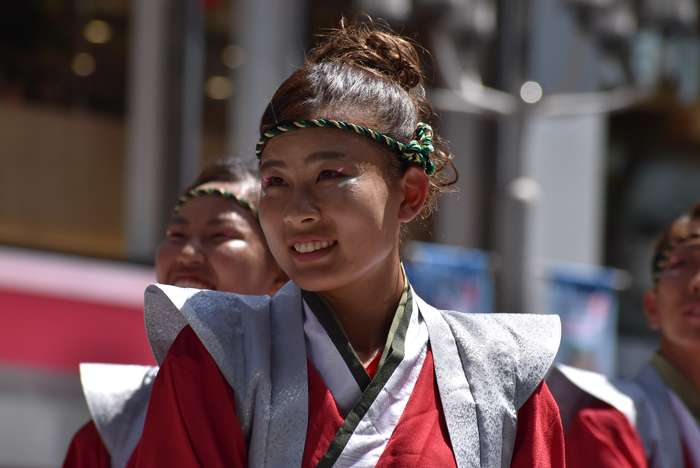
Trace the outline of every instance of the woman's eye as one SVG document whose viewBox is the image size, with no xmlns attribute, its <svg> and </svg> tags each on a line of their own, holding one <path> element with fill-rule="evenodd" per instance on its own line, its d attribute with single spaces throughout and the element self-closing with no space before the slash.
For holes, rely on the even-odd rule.
<svg viewBox="0 0 700 468">
<path fill-rule="evenodd" d="M 668 260 L 668 264 L 667 268 L 670 269 L 675 269 L 685 267 L 688 263 L 689 262 L 685 259 L 677 256 L 673 256 Z"/>
<path fill-rule="evenodd" d="M 224 241 L 241 238 L 240 237 L 240 236 L 233 232 L 229 232 L 225 231 L 226 232 L 220 232 L 214 233 L 211 237 L 213 240 L 218 241 Z"/>
<path fill-rule="evenodd" d="M 318 176 L 318 180 L 322 180 L 327 179 L 343 176 L 344 174 L 338 171 L 332 170 L 324 170 L 320 172 Z"/>
<path fill-rule="evenodd" d="M 262 176 L 263 187 L 265 188 L 273 186 L 281 186 L 286 184 L 286 182 L 281 178 L 276 176 L 266 177 Z"/>
<path fill-rule="evenodd" d="M 168 229 L 166 232 L 166 237 L 170 240 L 176 241 L 183 240 L 186 238 L 185 234 L 179 231 Z"/>
</svg>

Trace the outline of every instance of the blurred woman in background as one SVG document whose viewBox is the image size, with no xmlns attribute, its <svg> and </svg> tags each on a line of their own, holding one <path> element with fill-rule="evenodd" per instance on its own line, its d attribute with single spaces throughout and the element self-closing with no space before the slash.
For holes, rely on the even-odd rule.
<svg viewBox="0 0 700 468">
<path fill-rule="evenodd" d="M 257 217 L 257 209 L 260 193 L 256 163 L 233 159 L 218 161 L 203 170 L 193 184 L 184 191 L 175 207 L 164 239 L 159 246 L 155 260 L 157 279 L 159 283 L 189 288 L 205 289 L 251 295 L 273 295 L 288 279 L 271 255 Z M 153 381 L 158 367 L 103 364 L 82 364 L 81 377 L 92 420 L 77 432 L 72 441 L 64 462 L 64 468 L 115 468 L 125 466 L 140 438 Z"/>
</svg>

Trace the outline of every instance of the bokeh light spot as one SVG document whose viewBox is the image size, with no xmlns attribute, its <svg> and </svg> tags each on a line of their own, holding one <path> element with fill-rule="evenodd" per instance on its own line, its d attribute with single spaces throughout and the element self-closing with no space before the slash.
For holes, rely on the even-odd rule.
<svg viewBox="0 0 700 468">
<path fill-rule="evenodd" d="M 205 87 L 206 95 L 210 98 L 216 100 L 224 100 L 231 97 L 233 90 L 233 83 L 229 78 L 222 76 L 212 76 L 206 80 Z"/>
<path fill-rule="evenodd" d="M 528 81 L 521 88 L 520 93 L 522 100 L 530 104 L 538 102 L 542 98 L 543 92 L 541 86 L 537 83 L 533 81 Z"/>
<path fill-rule="evenodd" d="M 244 60 L 244 54 L 243 50 L 240 46 L 234 45 L 229 45 L 224 48 L 221 55 L 221 59 L 224 65 L 230 68 L 234 69 L 239 67 L 243 64 Z"/>
<path fill-rule="evenodd" d="M 93 74 L 97 65 L 93 56 L 87 53 L 79 53 L 74 56 L 71 65 L 71 69 L 73 73 L 79 76 L 89 76 Z"/>
<path fill-rule="evenodd" d="M 103 44 L 109 42 L 112 37 L 112 31 L 111 27 L 107 22 L 99 20 L 92 20 L 84 27 L 83 34 L 84 38 L 89 42 L 97 44 Z"/>
</svg>

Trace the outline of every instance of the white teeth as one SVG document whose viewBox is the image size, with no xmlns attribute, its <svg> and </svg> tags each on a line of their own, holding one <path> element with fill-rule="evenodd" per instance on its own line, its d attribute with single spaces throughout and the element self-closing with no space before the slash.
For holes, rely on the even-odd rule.
<svg viewBox="0 0 700 468">
<path fill-rule="evenodd" d="M 325 242 L 315 241 L 317 242 L 300 243 L 296 243 L 293 248 L 298 252 L 303 253 L 307 253 L 326 248 L 335 244 L 337 241 Z"/>
</svg>

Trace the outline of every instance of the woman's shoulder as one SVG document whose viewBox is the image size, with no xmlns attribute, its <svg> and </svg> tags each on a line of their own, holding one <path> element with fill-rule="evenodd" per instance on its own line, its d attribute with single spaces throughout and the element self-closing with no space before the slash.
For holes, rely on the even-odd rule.
<svg viewBox="0 0 700 468">
<path fill-rule="evenodd" d="M 517 314 L 473 314 L 451 311 L 438 310 L 418 299 L 419 307 L 422 313 L 440 316 L 448 326 L 461 356 L 466 357 L 463 361 L 466 373 L 472 373 L 472 379 L 483 377 L 487 380 L 504 384 L 515 381 L 515 388 L 503 390 L 513 395 L 516 409 L 523 404 L 543 379 L 553 362 L 559 347 L 561 335 L 561 324 L 558 316 L 552 315 Z M 431 334 L 431 341 L 438 338 Z"/>
<path fill-rule="evenodd" d="M 186 325 L 190 325 L 215 358 L 217 343 L 222 343 L 244 331 L 253 336 L 269 336 L 273 311 L 287 309 L 301 303 L 301 296 L 299 288 L 290 282 L 277 293 L 273 299 L 268 296 L 252 296 L 216 291 L 182 288 L 160 284 L 150 285 L 146 290 L 144 307 L 146 331 L 156 360 L 161 364 L 169 348 L 179 333 Z"/>
<path fill-rule="evenodd" d="M 152 387 L 158 368 L 150 366 L 95 363 L 81 363 L 80 367 L 81 381 L 87 404 L 96 429 L 115 466 L 124 466 L 139 440 L 143 429 L 143 424 Z"/>
</svg>

